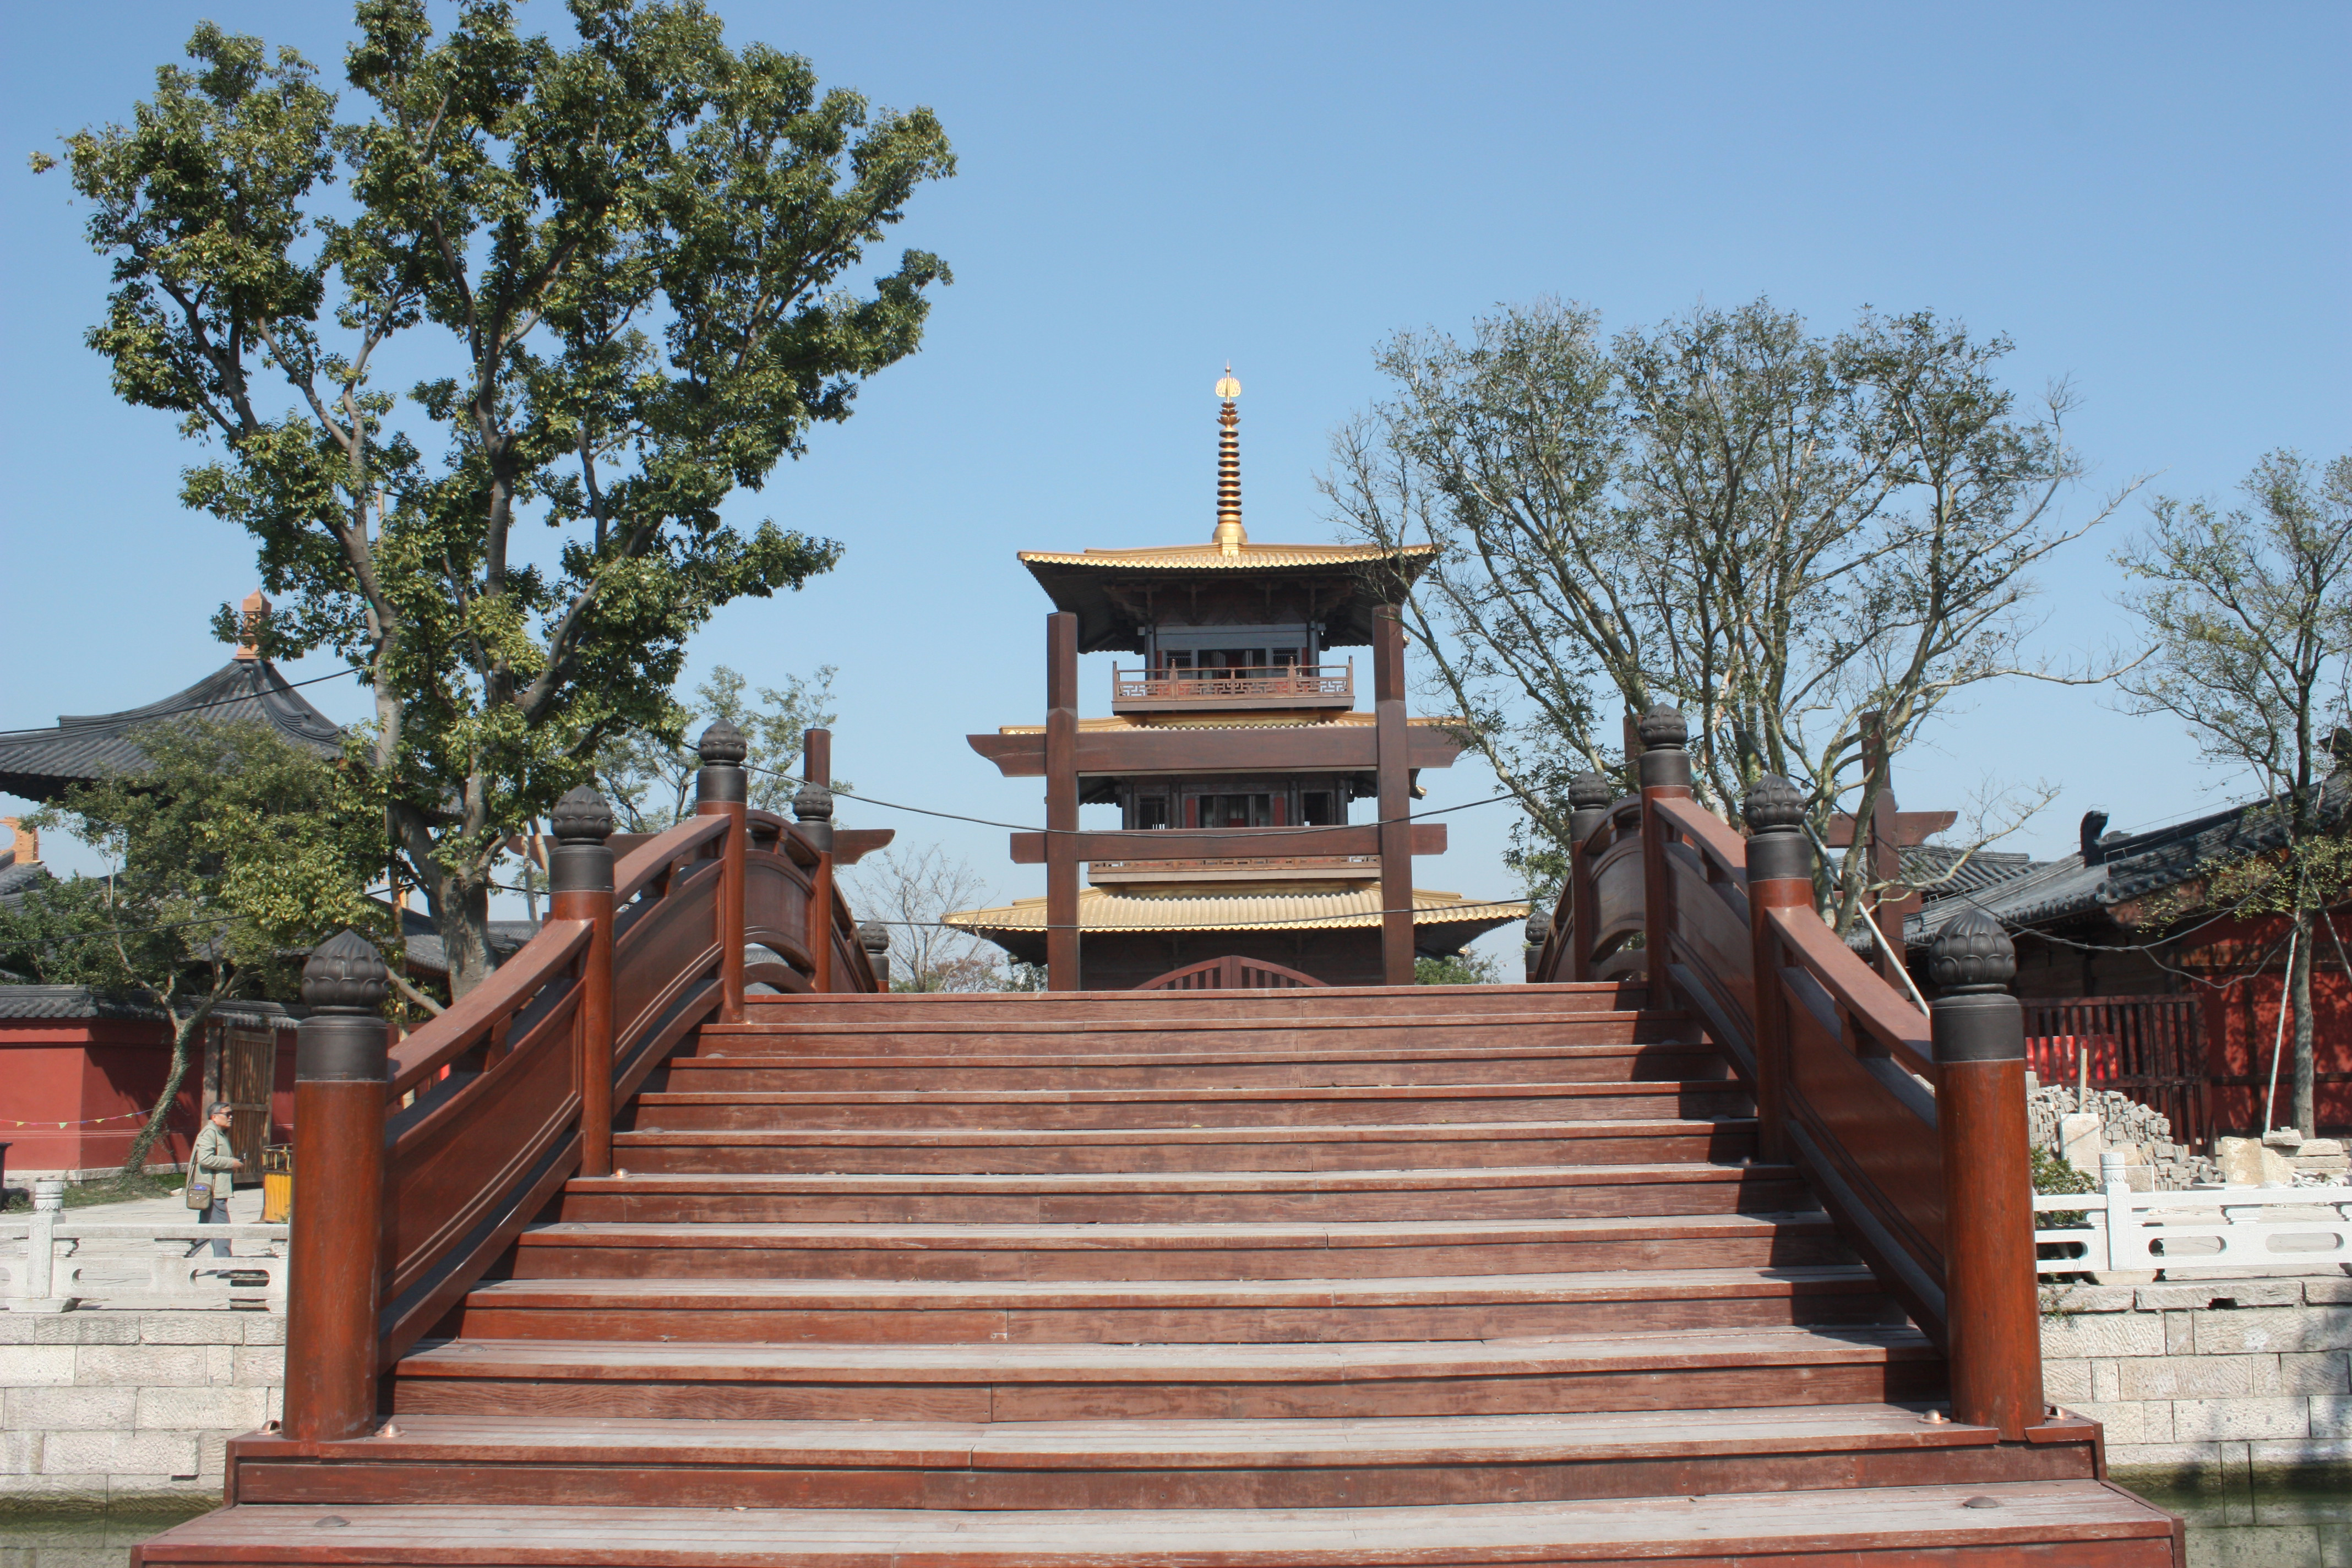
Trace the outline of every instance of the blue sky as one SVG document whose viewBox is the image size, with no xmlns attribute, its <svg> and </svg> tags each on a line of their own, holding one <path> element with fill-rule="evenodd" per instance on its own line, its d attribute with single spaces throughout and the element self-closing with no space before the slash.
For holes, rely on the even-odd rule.
<svg viewBox="0 0 2352 1568">
<path fill-rule="evenodd" d="M 1044 601 L 1013 552 L 1204 539 L 1213 521 L 1214 378 L 1228 358 L 1243 381 L 1244 511 L 1255 540 L 1326 538 L 1312 482 L 1328 430 L 1378 394 L 1369 350 L 1398 327 L 1462 328 L 1494 303 L 1556 293 L 1598 308 L 1612 328 L 1763 294 L 1831 329 L 1863 307 L 1935 310 L 2016 340 L 2010 379 L 2023 393 L 2071 376 L 2084 399 L 2073 428 L 2100 490 L 2145 472 L 2163 492 L 2226 496 L 2263 451 L 2289 445 L 2323 458 L 2352 448 L 2347 242 L 2352 210 L 2351 9 L 2342 5 L 1769 5 L 789 6 L 719 4 L 735 43 L 759 39 L 811 56 L 824 80 L 941 115 L 962 173 L 919 194 L 893 241 L 937 249 L 954 268 L 922 353 L 869 384 L 855 416 L 734 510 L 845 541 L 844 564 L 800 595 L 730 606 L 695 642 L 694 673 L 723 661 L 753 677 L 839 664 L 838 769 L 874 795 L 1004 820 L 1038 820 L 1035 784 L 999 780 L 961 736 L 1040 714 Z M 0 728 L 143 701 L 217 665 L 207 616 L 254 583 L 250 543 L 177 505 L 178 471 L 195 456 L 164 416 L 120 406 L 80 337 L 107 286 L 60 175 L 29 175 L 23 157 L 85 122 L 124 116 L 202 15 L 339 67 L 348 12 L 334 3 L 18 8 L 3 73 L 1 395 L 7 473 Z M 2094 805 L 2127 827 L 2189 814 L 2231 788 L 2167 721 L 2123 717 L 2101 692 L 2010 686 L 1952 715 L 1897 779 L 1906 806 L 1958 805 L 1986 780 L 2057 784 L 2059 798 L 2011 845 L 2057 854 Z M 2042 572 L 2043 650 L 2057 655 L 2126 637 L 2108 556 L 2145 513 L 2136 506 Z M 1451 854 L 1419 867 L 1422 885 L 1503 893 L 1504 806 L 1455 815 Z M 1008 896 L 1043 892 L 1041 874 L 1007 864 L 1002 833 L 851 807 L 846 816 L 947 843 Z M 1433 806 L 1494 793 L 1468 765 L 1431 780 Z M 315 693 L 335 717 L 361 716 L 356 691 L 331 682 Z M 1084 673 L 1089 711 L 1107 710 L 1108 655 Z M 541 0 L 526 16 L 552 31 L 567 18 Z"/>
</svg>

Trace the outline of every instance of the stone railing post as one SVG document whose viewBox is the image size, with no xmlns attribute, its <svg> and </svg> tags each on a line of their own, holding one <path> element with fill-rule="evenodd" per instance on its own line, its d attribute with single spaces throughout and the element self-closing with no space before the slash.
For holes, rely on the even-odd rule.
<svg viewBox="0 0 2352 1568">
<path fill-rule="evenodd" d="M 74 1306 L 74 1298 L 55 1292 L 56 1226 L 63 1209 L 65 1184 L 61 1179 L 42 1179 L 32 1184 L 33 1210 L 29 1217 L 25 1268 L 16 1284 L 15 1298 L 8 1302 L 9 1310 L 31 1312 L 63 1312 Z"/>
<path fill-rule="evenodd" d="M 1814 851 L 1803 829 L 1804 795 L 1786 777 L 1766 774 L 1748 787 L 1741 811 L 1750 832 L 1746 847 L 1747 890 L 1750 919 L 1754 1013 L 1751 1023 L 1760 1158 L 1778 1163 L 1790 1158 L 1786 1125 L 1786 1096 L 1790 1075 L 1789 998 L 1780 978 L 1782 952 L 1769 915 L 1776 910 L 1814 908 Z"/>
<path fill-rule="evenodd" d="M 594 930 L 582 962 L 582 991 L 577 1017 L 581 1094 L 582 1176 L 604 1177 L 612 1172 L 614 1050 L 613 978 L 614 913 L 614 857 L 607 844 L 614 822 L 607 802 L 593 786 L 583 784 L 567 793 L 556 805 L 550 818 L 556 845 L 549 858 L 551 918 L 589 921 Z"/>
<path fill-rule="evenodd" d="M 1929 975 L 1940 993 L 1929 1009 L 1937 1073 L 1937 1112 L 1944 1193 L 1948 1353 L 1955 1420 L 1999 1429 L 2004 1440 L 2020 1441 L 2043 1416 L 2021 1009 L 2006 987 L 2016 971 L 2013 942 L 1999 922 L 1981 910 L 1969 910 L 1944 925 L 1930 943 Z"/>
<path fill-rule="evenodd" d="M 833 991 L 832 947 L 835 859 L 833 855 L 835 797 L 825 784 L 813 777 L 793 795 L 793 809 L 802 836 L 817 852 L 817 864 L 813 868 L 804 937 L 810 953 L 812 991 L 821 993 Z"/>
<path fill-rule="evenodd" d="M 314 949 L 303 971 L 302 997 L 313 1011 L 300 1024 L 297 1056 L 294 1163 L 301 1189 L 291 1218 L 283 1433 L 297 1441 L 338 1441 L 372 1430 L 376 1416 L 382 1229 L 384 1207 L 387 1026 L 378 1010 L 388 989 L 388 970 L 374 945 L 349 929 Z"/>
<path fill-rule="evenodd" d="M 1691 797 L 1691 763 L 1686 749 L 1688 731 L 1681 710 L 1661 703 L 1642 715 L 1636 727 L 1643 748 L 1639 762 L 1642 809 L 1641 827 L 1644 872 L 1644 941 L 1649 1006 L 1668 1007 L 1672 992 L 1670 934 L 1673 927 L 1672 886 L 1664 852 L 1669 831 L 1654 808 L 1659 800 Z"/>
<path fill-rule="evenodd" d="M 1539 963 L 1552 932 L 1553 920 L 1551 912 L 1537 906 L 1531 906 L 1523 931 L 1524 953 L 1523 958 L 1525 978 L 1531 983 L 1537 981 Z"/>
<path fill-rule="evenodd" d="M 720 1003 L 718 1021 L 731 1024 L 745 1020 L 746 849 L 748 801 L 747 743 L 740 730 L 722 718 L 713 722 L 704 732 L 697 748 L 702 763 L 697 773 L 697 815 L 727 816 L 731 819 L 720 845 L 721 878 L 719 892 L 717 935 L 720 951 Z"/>
<path fill-rule="evenodd" d="M 1576 774 L 1569 784 L 1570 851 L 1569 885 L 1570 916 L 1568 929 L 1558 935 L 1569 949 L 1564 978 L 1572 981 L 1590 980 L 1591 958 L 1598 930 L 1591 866 L 1584 849 L 1588 840 L 1608 818 L 1613 793 L 1609 780 L 1600 773 L 1589 772 Z M 1560 975 L 1560 966 L 1555 966 L 1555 975 Z"/>
<path fill-rule="evenodd" d="M 876 980 L 877 991 L 887 993 L 890 990 L 888 950 L 891 944 L 891 934 L 887 927 L 877 921 L 866 921 L 857 928 L 858 942 L 866 953 Z"/>
</svg>

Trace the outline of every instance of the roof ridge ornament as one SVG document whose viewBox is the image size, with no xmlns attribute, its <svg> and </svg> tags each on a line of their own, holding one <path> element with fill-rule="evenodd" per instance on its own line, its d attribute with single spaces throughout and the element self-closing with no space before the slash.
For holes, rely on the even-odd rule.
<svg viewBox="0 0 2352 1568">
<path fill-rule="evenodd" d="M 238 640 L 233 658 L 239 661 L 261 661 L 260 637 L 271 605 L 257 588 L 243 600 L 240 606 Z"/>
<path fill-rule="evenodd" d="M 1228 361 L 1223 376 L 1215 384 L 1214 393 L 1221 399 L 1217 496 L 1217 521 L 1212 539 L 1225 556 L 1236 556 L 1247 541 L 1241 512 L 1236 400 L 1242 390 Z"/>
</svg>

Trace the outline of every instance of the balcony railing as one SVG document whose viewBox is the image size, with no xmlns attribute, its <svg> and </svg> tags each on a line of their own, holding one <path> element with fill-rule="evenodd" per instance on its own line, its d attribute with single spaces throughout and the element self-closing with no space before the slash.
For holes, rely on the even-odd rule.
<svg viewBox="0 0 2352 1568">
<path fill-rule="evenodd" d="M 1207 668 L 1196 669 L 1113 668 L 1113 705 L 1116 710 L 1196 704 L 1249 707 L 1353 706 L 1352 661 L 1345 665 Z"/>
</svg>

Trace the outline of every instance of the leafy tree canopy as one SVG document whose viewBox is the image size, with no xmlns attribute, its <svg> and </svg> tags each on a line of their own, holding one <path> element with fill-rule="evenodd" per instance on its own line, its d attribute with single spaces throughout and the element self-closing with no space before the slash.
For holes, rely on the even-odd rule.
<svg viewBox="0 0 2352 1568">
<path fill-rule="evenodd" d="M 114 293 L 90 338 L 126 402 L 169 411 L 217 454 L 187 470 L 184 500 L 253 533 L 269 590 L 290 598 L 264 645 L 274 655 L 331 647 L 359 668 L 375 696 L 370 754 L 397 849 L 430 900 L 461 993 L 487 969 L 487 889 L 505 836 L 583 778 L 608 736 L 664 728 L 687 637 L 730 600 L 796 587 L 836 561 L 837 543 L 764 521 L 746 531 L 720 520 L 721 502 L 803 452 L 813 425 L 846 419 L 862 380 L 916 351 L 941 260 L 914 249 L 861 295 L 849 278 L 919 184 L 953 173 L 949 142 L 929 110 L 876 111 L 855 91 L 821 91 L 809 61 L 759 44 L 730 50 L 717 19 L 693 0 L 572 0 L 573 43 L 519 33 L 510 4 L 467 0 L 438 34 L 422 0 L 360 0 L 344 72 L 360 112 L 351 118 L 301 56 L 204 23 L 130 119 L 67 139 L 73 186 L 90 204 L 89 241 L 113 262 Z"/>
<path fill-rule="evenodd" d="M 251 721 L 194 721 L 152 726 L 136 733 L 149 771 L 77 788 L 30 819 L 37 826 L 62 826 L 107 856 L 116 868 L 108 874 L 34 884 L 12 909 L 0 909 L 0 968 L 42 984 L 79 984 L 132 994 L 173 1016 L 174 1051 L 167 1083 L 125 1166 L 135 1173 L 159 1133 L 204 1021 L 223 1002 L 240 995 L 291 999 L 307 949 L 333 931 L 355 926 L 390 946 L 399 940 L 389 907 L 366 898 L 370 877 L 380 868 L 382 807 L 352 767 L 327 763 Z"/>
</svg>

